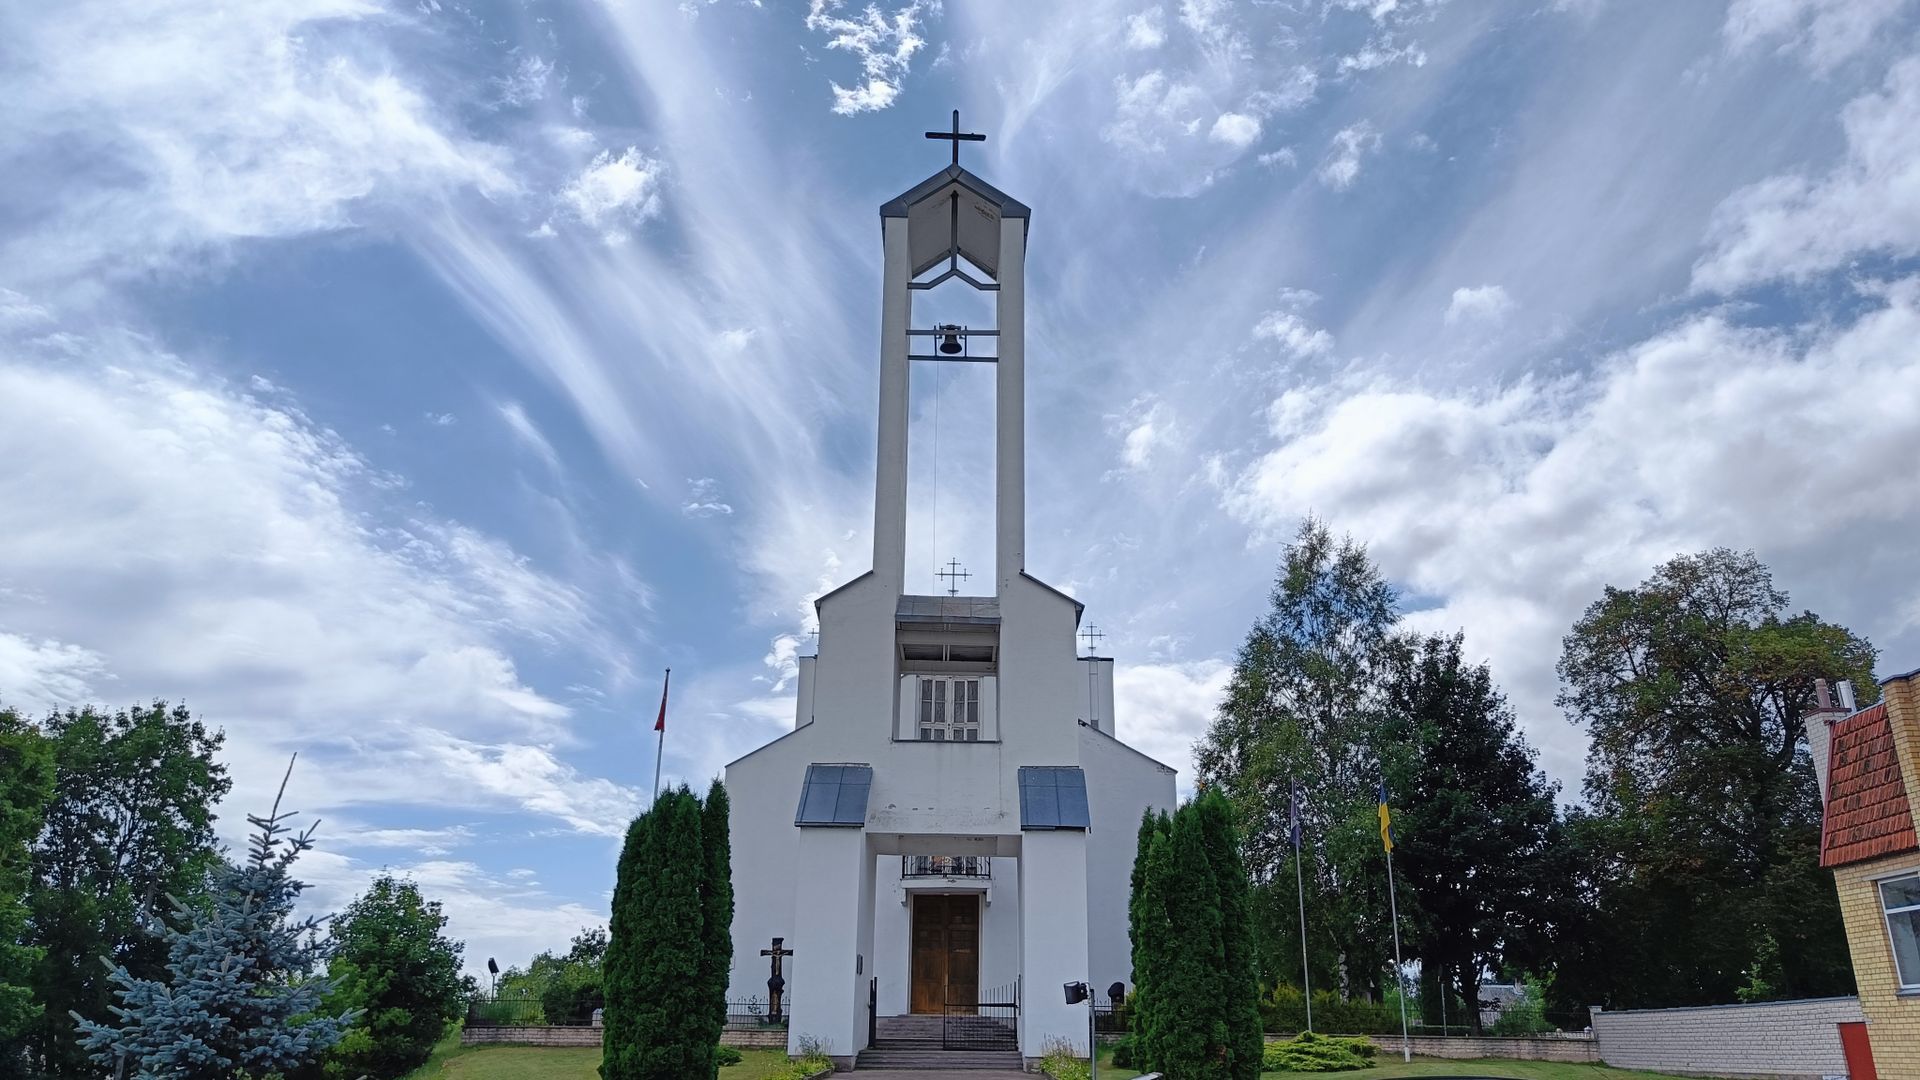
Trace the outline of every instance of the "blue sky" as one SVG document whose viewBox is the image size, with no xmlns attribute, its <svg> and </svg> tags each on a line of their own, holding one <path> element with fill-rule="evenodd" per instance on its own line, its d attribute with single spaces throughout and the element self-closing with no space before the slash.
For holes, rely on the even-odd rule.
<svg viewBox="0 0 1920 1080">
<path fill-rule="evenodd" d="M 1585 741 L 1552 707 L 1559 637 L 1605 583 L 1630 584 L 1672 553 L 1718 544 L 1757 550 L 1797 601 L 1873 637 L 1888 672 L 1920 665 L 1920 604 L 1911 559 L 1920 513 L 1920 21 L 1902 0 L 1490 3 L 1407 0 L 969 2 L 387 3 L 374 0 L 16 4 L 0 18 L 0 501 L 0 700 L 35 711 L 66 703 L 182 699 L 228 733 L 235 823 L 300 751 L 295 801 L 326 820 L 308 870 L 318 904 L 340 903 L 382 867 L 409 873 L 445 899 L 473 962 L 516 962 L 603 918 L 618 836 L 649 780 L 660 669 L 676 669 L 667 774 L 699 781 L 784 727 L 813 597 L 868 565 L 881 204 L 946 161 L 920 134 L 957 109 L 989 141 L 964 151 L 969 166 L 1034 208 L 1029 277 L 1029 569 L 1083 599 L 1118 660 L 1122 735 L 1184 770 L 1284 541 L 1308 511 L 1367 542 L 1425 629 L 1465 629 L 1472 653 L 1489 658 L 1553 776 L 1577 782 Z M 911 559 L 989 567 L 987 374 L 966 370 L 916 377 Z M 964 298 L 941 291 L 926 316 L 981 320 Z"/>
</svg>

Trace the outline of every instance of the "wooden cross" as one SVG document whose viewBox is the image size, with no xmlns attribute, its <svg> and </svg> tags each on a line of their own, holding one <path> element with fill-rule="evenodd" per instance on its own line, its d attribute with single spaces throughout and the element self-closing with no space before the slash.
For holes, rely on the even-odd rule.
<svg viewBox="0 0 1920 1080">
<path fill-rule="evenodd" d="M 784 937 L 772 937 L 770 949 L 760 951 L 760 955 L 771 957 L 771 973 L 768 980 L 769 1000 L 769 1021 L 778 1021 L 782 1015 L 782 999 L 785 982 L 782 972 L 782 963 L 783 957 L 794 955 L 794 951 L 783 948 Z"/>
<path fill-rule="evenodd" d="M 937 577 L 947 579 L 948 591 L 949 596 L 957 596 L 958 582 L 970 578 L 970 573 L 964 570 L 958 562 L 956 558 L 952 558 L 946 568 L 935 572 Z"/>
<path fill-rule="evenodd" d="M 1106 635 L 1099 631 L 1097 625 L 1089 624 L 1079 635 L 1086 647 L 1089 655 L 1093 655 L 1097 647 L 1098 641 L 1103 639 Z"/>
<path fill-rule="evenodd" d="M 963 141 L 985 141 L 986 135 L 976 133 L 962 133 L 960 129 L 958 109 L 952 111 L 952 126 L 950 132 L 941 132 L 931 131 L 925 132 L 925 138 L 950 141 L 952 148 L 952 164 L 957 166 L 959 143 Z"/>
</svg>

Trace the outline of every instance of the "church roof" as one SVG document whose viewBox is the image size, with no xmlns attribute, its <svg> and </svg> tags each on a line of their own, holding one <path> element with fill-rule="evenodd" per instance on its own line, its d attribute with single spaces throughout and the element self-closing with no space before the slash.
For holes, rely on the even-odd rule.
<svg viewBox="0 0 1920 1080">
<path fill-rule="evenodd" d="M 1896 753 L 1890 718 L 1884 701 L 1840 719 L 1832 724 L 1827 804 L 1825 808 L 1821 852 L 1821 866 L 1834 867 L 1919 848 L 1905 783 Z"/>
<path fill-rule="evenodd" d="M 956 252 L 997 280 L 1000 267 L 1000 221 L 1004 218 L 1030 219 L 1030 209 L 958 165 L 950 165 L 881 206 L 881 218 L 906 218 L 909 224 L 911 275 L 916 277 Z"/>
<path fill-rule="evenodd" d="M 896 622 L 900 624 L 997 625 L 1001 620 L 999 599 L 992 596 L 943 596 L 910 594 L 901 596 L 896 609 Z"/>
</svg>

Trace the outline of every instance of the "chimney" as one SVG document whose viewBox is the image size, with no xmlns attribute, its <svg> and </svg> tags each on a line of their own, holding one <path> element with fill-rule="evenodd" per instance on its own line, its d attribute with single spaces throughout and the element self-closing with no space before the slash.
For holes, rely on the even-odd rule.
<svg viewBox="0 0 1920 1080">
<path fill-rule="evenodd" d="M 1836 685 L 1840 705 L 1846 712 L 1850 713 L 1857 710 L 1854 687 L 1850 680 L 1839 680 Z"/>
<path fill-rule="evenodd" d="M 1853 695 L 1851 684 L 1843 680 L 1838 683 L 1841 703 L 1836 703 L 1825 678 L 1815 680 L 1815 705 L 1802 718 L 1823 807 L 1827 799 L 1832 723 L 1850 713 Z"/>
</svg>

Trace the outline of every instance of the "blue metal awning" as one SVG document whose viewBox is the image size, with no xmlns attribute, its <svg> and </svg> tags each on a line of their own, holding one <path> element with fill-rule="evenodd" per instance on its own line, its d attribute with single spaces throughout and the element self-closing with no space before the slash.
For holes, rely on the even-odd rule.
<svg viewBox="0 0 1920 1080">
<path fill-rule="evenodd" d="M 1022 830 L 1054 830 L 1069 829 L 1086 830 L 1091 826 L 1084 771 L 1078 766 L 1028 766 L 1019 768 L 1021 823 Z"/>
<path fill-rule="evenodd" d="M 795 825 L 805 827 L 864 827 L 872 779 L 872 766 L 865 764 L 809 764 L 796 814 Z"/>
</svg>

